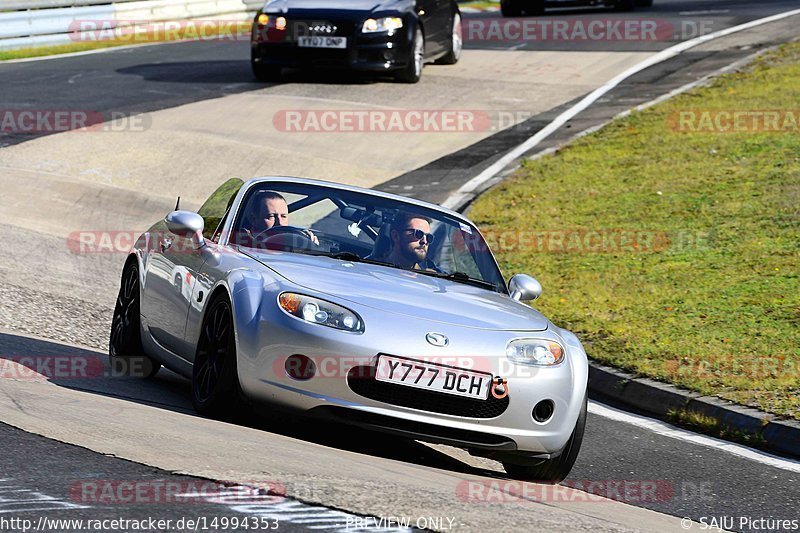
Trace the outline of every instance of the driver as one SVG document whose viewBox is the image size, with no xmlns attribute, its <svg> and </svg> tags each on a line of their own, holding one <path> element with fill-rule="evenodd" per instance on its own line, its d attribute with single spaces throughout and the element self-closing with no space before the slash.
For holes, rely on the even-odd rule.
<svg viewBox="0 0 800 533">
<path fill-rule="evenodd" d="M 429 247 L 433 242 L 434 236 L 431 232 L 431 219 L 426 216 L 404 212 L 398 212 L 390 226 L 390 235 L 392 246 L 385 260 L 403 268 L 425 270 L 441 271 L 432 261 L 427 258 Z"/>
<path fill-rule="evenodd" d="M 251 237 L 255 237 L 264 232 L 276 226 L 289 226 L 289 216 L 288 203 L 282 195 L 273 191 L 266 191 L 260 195 L 260 200 L 255 214 L 251 211 L 251 220 L 250 229 L 246 230 Z M 320 245 L 317 236 L 310 230 L 306 229 L 305 232 L 309 238 L 315 245 Z"/>
</svg>

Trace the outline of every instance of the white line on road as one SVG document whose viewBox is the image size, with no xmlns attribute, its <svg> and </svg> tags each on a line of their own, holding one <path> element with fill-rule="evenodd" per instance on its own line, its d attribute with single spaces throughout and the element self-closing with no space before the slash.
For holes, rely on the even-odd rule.
<svg viewBox="0 0 800 533">
<path fill-rule="evenodd" d="M 579 102 L 561 114 L 541 130 L 521 144 L 507 153 L 496 162 L 460 187 L 456 192 L 444 201 L 441 206 L 456 210 L 470 200 L 481 186 L 495 177 L 516 160 L 534 148 L 568 121 L 586 109 L 625 80 L 644 70 L 674 57 L 687 50 L 709 41 L 722 37 L 800 14 L 800 8 L 729 28 L 695 38 L 670 47 L 643 61 L 618 75 L 585 97 Z"/>
<path fill-rule="evenodd" d="M 593 414 L 646 429 L 663 436 L 709 447 L 770 466 L 800 474 L 800 461 L 780 457 L 740 445 L 703 435 L 680 429 L 664 422 L 639 415 L 633 414 L 592 401 L 590 401 L 588 411 Z"/>
</svg>

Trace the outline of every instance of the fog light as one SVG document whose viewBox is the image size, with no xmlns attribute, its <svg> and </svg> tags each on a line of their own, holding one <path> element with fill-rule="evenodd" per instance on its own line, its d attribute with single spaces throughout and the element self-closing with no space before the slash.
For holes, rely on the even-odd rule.
<svg viewBox="0 0 800 533">
<path fill-rule="evenodd" d="M 543 400 L 536 404 L 532 412 L 532 416 L 536 422 L 543 423 L 547 421 L 552 417 L 554 410 L 554 404 L 552 400 Z"/>
<path fill-rule="evenodd" d="M 288 376 L 297 380 L 307 380 L 313 378 L 316 373 L 316 366 L 313 360 L 305 355 L 297 354 L 287 358 L 285 362 L 285 370 Z"/>
</svg>

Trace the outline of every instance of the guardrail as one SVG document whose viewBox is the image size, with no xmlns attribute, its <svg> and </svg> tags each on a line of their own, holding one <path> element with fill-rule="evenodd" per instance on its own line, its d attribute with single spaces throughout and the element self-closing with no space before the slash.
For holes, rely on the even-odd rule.
<svg viewBox="0 0 800 533">
<path fill-rule="evenodd" d="M 80 25 L 81 21 L 103 22 L 113 26 L 132 26 L 156 22 L 206 19 L 225 20 L 245 20 L 264 4 L 266 0 L 11 0 L 0 2 L 0 50 L 59 45 L 84 40 Z"/>
</svg>

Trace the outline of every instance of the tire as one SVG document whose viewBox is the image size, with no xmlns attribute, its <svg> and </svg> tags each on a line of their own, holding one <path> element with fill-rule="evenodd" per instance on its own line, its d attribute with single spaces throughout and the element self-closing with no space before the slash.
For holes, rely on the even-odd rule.
<svg viewBox="0 0 800 533">
<path fill-rule="evenodd" d="M 278 66 L 258 63 L 251 59 L 251 65 L 252 71 L 256 79 L 262 82 L 270 83 L 271 82 L 279 82 L 281 78 L 282 68 Z"/>
<path fill-rule="evenodd" d="M 545 11 L 545 0 L 501 0 L 501 12 L 504 17 L 517 17 L 523 14 L 534 16 L 542 15 Z"/>
<path fill-rule="evenodd" d="M 407 66 L 395 74 L 395 79 L 400 82 L 413 84 L 419 82 L 424 64 L 424 51 L 425 43 L 424 36 L 421 29 L 417 28 L 415 34 L 411 47 L 411 60 Z"/>
<path fill-rule="evenodd" d="M 461 15 L 457 12 L 453 18 L 453 22 L 451 30 L 451 43 L 448 53 L 435 62 L 438 64 L 447 65 L 455 64 L 459 61 L 463 48 L 463 32 Z"/>
<path fill-rule="evenodd" d="M 233 318 L 230 301 L 226 296 L 218 296 L 210 303 L 204 318 L 192 372 L 192 402 L 195 409 L 201 415 L 213 418 L 225 419 L 237 414 L 240 407 L 240 388 L 238 378 Z"/>
<path fill-rule="evenodd" d="M 109 360 L 113 376 L 123 376 L 149 378 L 154 376 L 160 368 L 160 364 L 144 354 L 141 338 L 140 294 L 139 279 L 139 270 L 137 261 L 130 261 L 123 271 L 118 296 L 116 301 L 109 341 Z"/>
<path fill-rule="evenodd" d="M 521 0 L 501 0 L 501 14 L 505 17 L 518 17 L 522 15 Z"/>
<path fill-rule="evenodd" d="M 565 479 L 573 467 L 579 453 L 583 438 L 587 414 L 587 408 L 588 394 L 584 398 L 583 405 L 575 427 L 561 454 L 553 459 L 545 460 L 536 465 L 526 466 L 504 462 L 503 465 L 508 475 L 516 479 L 556 485 Z"/>
<path fill-rule="evenodd" d="M 635 9 L 635 0 L 616 0 L 614 3 L 614 10 L 621 12 L 631 11 Z"/>
</svg>

